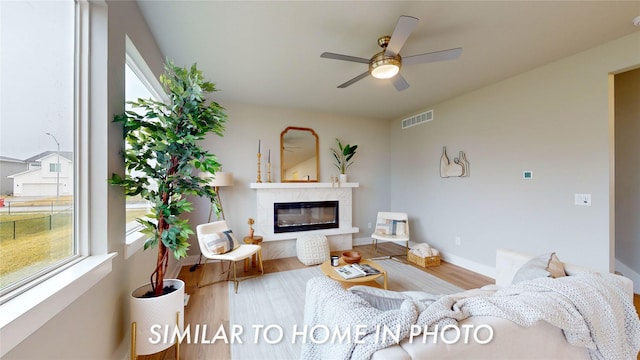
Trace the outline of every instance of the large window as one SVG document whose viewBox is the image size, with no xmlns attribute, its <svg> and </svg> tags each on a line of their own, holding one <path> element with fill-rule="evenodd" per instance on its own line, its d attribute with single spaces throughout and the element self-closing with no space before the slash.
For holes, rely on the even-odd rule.
<svg viewBox="0 0 640 360">
<path fill-rule="evenodd" d="M 156 99 L 152 95 L 149 89 L 143 82 L 140 76 L 132 70 L 133 66 L 135 69 L 135 64 L 128 62 L 125 66 L 125 93 L 126 101 L 134 101 L 140 98 L 148 99 L 151 98 Z M 148 202 L 142 199 L 138 196 L 135 197 L 127 196 L 126 203 L 127 234 L 140 228 L 134 219 L 142 217 L 148 212 L 149 206 Z M 136 110 L 130 105 L 126 103 L 126 111 Z M 134 176 L 137 174 L 130 174 Z"/>
<path fill-rule="evenodd" d="M 158 81 L 150 75 L 150 71 L 137 52 L 131 42 L 127 40 L 127 51 L 128 53 L 125 66 L 125 97 L 127 102 L 141 99 L 166 100 L 166 95 L 163 96 L 162 90 Z M 150 204 L 138 196 L 132 197 L 128 196 L 126 200 L 126 210 L 127 232 L 128 236 L 142 227 L 134 220 L 142 217 L 149 212 Z M 127 103 L 125 109 L 128 111 L 139 111 Z M 132 173 L 131 176 L 136 176 L 136 173 Z"/>
<path fill-rule="evenodd" d="M 74 231 L 75 215 L 75 180 L 76 71 L 76 3 L 72 0 L 58 1 L 0 1 L 0 42 L 2 57 L 0 68 L 0 166 L 7 175 L 0 178 L 3 191 L 0 196 L 0 295 L 4 295 L 53 273 L 78 255 L 78 245 Z"/>
</svg>

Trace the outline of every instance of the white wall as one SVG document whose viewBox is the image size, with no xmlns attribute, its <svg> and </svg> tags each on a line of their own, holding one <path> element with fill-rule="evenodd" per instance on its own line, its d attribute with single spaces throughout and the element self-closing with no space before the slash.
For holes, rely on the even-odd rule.
<svg viewBox="0 0 640 360">
<path fill-rule="evenodd" d="M 483 266 L 493 266 L 496 248 L 506 247 L 534 254 L 556 250 L 561 259 L 607 271 L 611 269 L 610 232 L 613 226 L 610 222 L 610 126 L 608 112 L 608 74 L 640 63 L 640 32 L 620 39 L 439 104 L 424 107 L 434 109 L 435 120 L 407 131 L 400 130 L 399 120 L 390 122 L 391 140 L 391 209 L 407 211 L 411 216 L 413 240 L 429 243 L 455 258 L 459 257 Z M 470 178 L 439 178 L 439 160 L 444 145 L 451 155 L 464 150 L 470 163 Z M 573 206 L 574 193 L 588 193 L 592 195 L 592 207 Z M 534 171 L 534 180 L 522 180 L 522 170 Z M 455 245 L 455 237 L 461 237 L 461 245 Z"/>
<path fill-rule="evenodd" d="M 129 293 L 137 286 L 146 283 L 155 263 L 155 251 L 139 252 L 127 260 L 123 259 L 124 232 L 125 228 L 124 211 L 124 197 L 122 189 L 108 185 L 106 180 L 114 172 L 123 172 L 120 150 L 123 146 L 120 125 L 112 123 L 113 115 L 124 111 L 124 84 L 125 32 L 132 40 L 155 74 L 162 72 L 163 58 L 137 7 L 136 2 L 108 1 L 108 35 L 95 31 L 92 36 L 101 38 L 92 45 L 94 61 L 108 63 L 108 68 L 92 74 L 94 96 L 103 98 L 92 106 L 92 131 L 108 135 L 92 138 L 99 148 L 108 153 L 108 162 L 99 153 L 90 155 L 99 161 L 93 161 L 91 171 L 91 196 L 103 196 L 110 200 L 106 203 L 97 204 L 90 212 L 98 214 L 100 220 L 91 223 L 92 241 L 105 244 L 110 252 L 117 251 L 118 255 L 113 262 L 113 271 L 100 282 L 7 354 L 3 359 L 86 359 L 107 360 L 127 358 L 129 351 L 129 331 L 130 327 L 128 301 Z M 106 27 L 104 14 L 96 7 L 95 25 Z M 169 268 L 176 267 L 174 262 Z"/>
<path fill-rule="evenodd" d="M 616 206 L 615 210 L 616 216 L 616 258 L 639 276 L 640 272 L 640 146 L 640 69 L 636 69 L 615 76 L 615 132 Z M 640 283 L 636 284 L 640 290 Z"/>
<path fill-rule="evenodd" d="M 331 176 L 335 176 L 339 173 L 333 165 L 333 159 L 330 149 L 335 146 L 335 138 L 339 137 L 343 142 L 359 145 L 353 164 L 348 171 L 349 181 L 360 182 L 360 187 L 353 190 L 353 226 L 360 228 L 360 233 L 354 234 L 354 238 L 369 237 L 372 231 L 367 228 L 368 222 L 375 222 L 376 211 L 388 209 L 389 203 L 389 139 L 387 123 L 379 120 L 327 113 L 318 113 L 288 109 L 233 103 L 220 103 L 226 108 L 229 117 L 224 137 L 212 136 L 207 139 L 206 147 L 214 153 L 223 165 L 223 170 L 233 172 L 236 185 L 220 190 L 225 216 L 235 233 L 245 236 L 248 232 L 247 218 L 251 217 L 256 218 L 256 191 L 249 189 L 249 184 L 257 180 L 257 157 L 258 139 L 261 139 L 262 165 L 261 181 L 266 181 L 266 155 L 271 148 L 272 178 L 274 182 L 280 182 L 280 158 L 279 154 L 280 134 L 287 126 L 307 127 L 314 129 L 319 138 L 319 182 L 331 182 Z M 205 199 L 193 199 L 195 209 L 189 218 L 192 225 L 206 222 L 209 211 L 209 202 Z M 193 237 L 190 255 L 199 255 L 197 242 Z"/>
</svg>

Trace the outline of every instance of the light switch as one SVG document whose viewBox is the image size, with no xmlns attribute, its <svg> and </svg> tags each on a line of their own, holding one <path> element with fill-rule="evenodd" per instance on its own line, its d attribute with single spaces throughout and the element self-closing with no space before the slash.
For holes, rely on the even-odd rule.
<svg viewBox="0 0 640 360">
<path fill-rule="evenodd" d="M 575 205 L 586 206 L 591 206 L 591 194 L 575 194 L 575 199 L 574 201 Z"/>
</svg>

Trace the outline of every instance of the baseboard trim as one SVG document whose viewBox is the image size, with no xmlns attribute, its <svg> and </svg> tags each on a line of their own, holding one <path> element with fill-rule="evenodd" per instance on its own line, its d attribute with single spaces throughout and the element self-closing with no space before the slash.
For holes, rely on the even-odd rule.
<svg viewBox="0 0 640 360">
<path fill-rule="evenodd" d="M 615 270 L 620 273 L 624 276 L 632 280 L 634 285 L 634 293 L 640 293 L 640 275 L 632 269 L 617 259 L 615 261 Z"/>
<path fill-rule="evenodd" d="M 489 266 L 472 261 L 462 257 L 445 252 L 441 252 L 441 256 L 443 260 L 452 264 L 480 274 L 491 278 L 495 279 L 496 275 L 496 271 L 494 267 Z"/>
<path fill-rule="evenodd" d="M 369 237 L 367 238 L 359 238 L 353 239 L 353 246 L 357 246 L 368 245 L 372 243 L 372 239 Z"/>
<path fill-rule="evenodd" d="M 197 264 L 200 256 L 200 254 L 196 254 L 198 255 L 190 255 L 182 259 L 181 260 L 182 266 L 192 265 Z"/>
<path fill-rule="evenodd" d="M 455 265 L 491 278 L 495 279 L 496 273 L 495 267 L 484 265 L 467 259 L 459 256 L 444 252 L 441 252 L 441 256 L 443 260 Z M 358 238 L 353 240 L 353 245 L 355 246 L 370 245 L 372 240 L 369 238 Z M 414 247 L 417 243 L 409 240 L 409 247 Z"/>
<path fill-rule="evenodd" d="M 176 262 L 175 266 L 171 269 L 170 270 L 165 278 L 169 279 L 167 278 L 177 279 L 179 275 L 181 269 L 184 265 L 182 262 L 182 260 L 180 260 Z"/>
</svg>

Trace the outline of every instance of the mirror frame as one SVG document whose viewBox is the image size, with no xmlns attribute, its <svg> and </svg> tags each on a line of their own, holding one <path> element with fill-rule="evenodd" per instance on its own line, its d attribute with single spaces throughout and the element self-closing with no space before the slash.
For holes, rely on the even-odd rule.
<svg viewBox="0 0 640 360">
<path fill-rule="evenodd" d="M 319 140 L 318 136 L 314 130 L 310 128 L 306 128 L 300 127 L 289 126 L 282 131 L 280 137 L 280 168 L 281 182 L 319 182 Z M 306 131 L 311 133 L 315 138 L 315 163 L 316 179 L 304 180 L 291 180 L 285 179 L 284 144 L 284 137 L 286 133 L 293 130 L 298 131 Z"/>
</svg>

